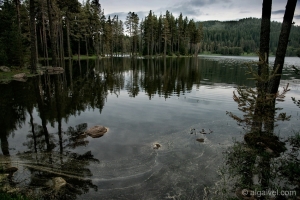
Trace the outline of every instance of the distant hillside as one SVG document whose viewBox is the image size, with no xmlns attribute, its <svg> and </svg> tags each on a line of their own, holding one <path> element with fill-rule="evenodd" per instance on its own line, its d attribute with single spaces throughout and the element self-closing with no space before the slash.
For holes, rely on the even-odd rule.
<svg viewBox="0 0 300 200">
<path fill-rule="evenodd" d="M 244 52 L 248 53 L 257 52 L 259 48 L 260 32 L 260 26 L 261 20 L 256 18 L 247 18 L 236 21 L 227 21 L 223 22 L 217 21 L 206 21 L 202 22 L 204 35 L 203 42 L 201 47 L 201 51 L 209 51 L 212 53 L 217 53 L 227 55 L 239 55 Z M 300 53 L 300 26 L 293 26 L 291 30 L 290 36 L 290 40 L 287 51 L 287 56 L 295 56 Z M 277 22 L 271 22 L 270 47 L 270 52 L 275 55 L 278 42 L 278 40 L 281 28 L 281 23 Z"/>
</svg>

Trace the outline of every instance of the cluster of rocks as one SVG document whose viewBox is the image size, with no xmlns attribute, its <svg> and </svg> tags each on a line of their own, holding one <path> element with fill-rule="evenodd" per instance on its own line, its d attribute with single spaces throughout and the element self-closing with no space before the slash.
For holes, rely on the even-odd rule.
<svg viewBox="0 0 300 200">
<path fill-rule="evenodd" d="M 64 72 L 64 69 L 61 67 L 54 67 L 48 66 L 44 66 L 42 67 L 38 67 L 37 70 L 37 74 L 41 75 L 46 74 L 52 75 L 53 74 L 60 74 Z M 12 76 L 13 79 L 17 81 L 25 82 L 27 80 L 27 76 L 26 73 L 20 73 Z M 0 72 L 11 72 L 11 69 L 9 67 L 5 66 L 0 66 Z"/>
<path fill-rule="evenodd" d="M 8 166 L 10 167 L 5 166 L 7 167 L 4 167 L 2 172 L 0 175 L 0 184 L 2 185 L 2 189 L 6 191 L 8 193 L 18 193 L 20 190 L 20 188 L 17 188 L 10 185 L 8 180 L 12 177 L 14 173 L 18 171 L 18 168 L 13 166 Z M 53 178 L 47 182 L 46 181 L 46 186 L 48 186 L 48 187 L 56 192 L 57 192 L 67 184 L 66 180 L 61 177 L 55 177 Z"/>
</svg>

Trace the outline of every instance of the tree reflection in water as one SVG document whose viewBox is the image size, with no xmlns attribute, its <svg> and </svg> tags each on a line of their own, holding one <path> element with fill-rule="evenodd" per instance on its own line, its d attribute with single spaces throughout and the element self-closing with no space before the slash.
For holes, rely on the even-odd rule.
<svg viewBox="0 0 300 200">
<path fill-rule="evenodd" d="M 13 177 L 9 177 L 8 183 L 2 182 L 6 188 L 17 188 L 19 193 L 23 193 L 27 196 L 32 196 L 47 199 L 76 199 L 78 195 L 86 193 L 91 189 L 97 190 L 97 186 L 93 184 L 90 179 L 93 175 L 88 167 L 92 163 L 100 162 L 93 156 L 91 151 L 83 153 L 77 153 L 70 151 L 82 145 L 88 145 L 88 141 L 80 135 L 87 129 L 87 124 L 83 123 L 74 127 L 70 127 L 64 132 L 61 125 L 62 118 L 66 115 L 62 106 L 66 106 L 65 97 L 68 93 L 65 86 L 63 76 L 56 76 L 53 81 L 48 77 L 44 78 L 44 83 L 38 76 L 35 80 L 39 84 L 33 84 L 34 95 L 41 120 L 41 125 L 34 122 L 32 113 L 33 111 L 33 104 L 29 105 L 20 106 L 22 112 L 25 112 L 26 106 L 30 117 L 29 123 L 31 127 L 30 132 L 27 136 L 27 140 L 23 144 L 28 150 L 19 153 L 15 156 L 9 156 L 9 151 L 7 138 L 7 134 L 1 134 L 2 151 L 6 158 L 2 159 L 2 165 L 9 169 L 9 166 L 13 165 L 18 167 L 18 170 Z M 47 127 L 48 122 L 53 123 L 54 119 L 58 124 L 58 128 L 57 133 L 50 133 Z M 52 107 L 54 112 L 49 113 L 49 107 Z M 61 182 L 55 183 L 54 180 L 60 180 Z M 69 139 L 63 139 L 64 134 Z"/>
<path fill-rule="evenodd" d="M 138 151 L 148 154 L 138 154 L 133 161 L 127 162 L 128 158 L 122 160 L 122 170 L 110 171 L 113 167 L 120 169 L 120 160 L 109 162 L 101 167 L 93 155 L 97 156 L 96 152 L 84 150 L 85 148 L 96 149 L 82 133 L 86 130 L 88 121 L 82 120 L 79 124 L 72 119 L 88 109 L 92 109 L 101 113 L 109 95 L 119 96 L 122 91 L 126 91 L 129 97 L 136 98 L 145 94 L 150 99 L 156 96 L 166 99 L 172 96 L 179 97 L 184 94 L 192 92 L 193 87 L 199 88 L 202 84 L 210 85 L 216 83 L 224 84 L 253 85 L 244 75 L 244 68 L 236 67 L 234 71 L 215 61 L 208 61 L 186 58 L 171 58 L 169 59 L 104 59 L 88 62 L 82 61 L 81 68 L 74 66 L 70 63 L 64 74 L 54 75 L 46 75 L 29 79 L 26 83 L 13 82 L 8 85 L 0 85 L 1 96 L 0 101 L 0 134 L 2 153 L 7 156 L 5 162 L 12 166 L 17 166 L 19 169 L 11 180 L 10 184 L 14 183 L 17 188 L 24 188 L 24 192 L 38 194 L 47 198 L 54 192 L 53 198 L 69 199 L 78 198 L 80 194 L 98 189 L 91 181 L 93 177 L 118 177 L 122 176 L 129 177 L 138 170 L 152 169 L 144 175 L 146 176 L 158 169 L 154 168 L 158 151 L 149 152 L 148 147 Z M 171 160 L 163 159 L 167 167 L 162 173 L 166 178 L 151 176 L 153 179 L 145 185 L 145 191 L 149 190 L 148 183 L 152 187 L 151 191 L 173 191 L 180 193 L 176 188 L 184 188 L 188 191 L 195 188 L 196 193 L 186 193 L 192 199 L 201 195 L 203 182 L 207 183 L 209 180 L 203 178 L 201 173 L 197 175 L 198 179 L 192 178 L 194 174 L 187 170 L 177 170 L 185 167 L 181 161 L 187 158 L 180 158 L 175 163 L 173 156 Z M 187 145 L 183 145 L 181 132 L 172 136 L 172 140 L 177 140 L 180 148 L 180 153 L 192 154 L 186 146 L 190 145 L 190 141 L 185 141 Z M 51 179 L 61 177 L 67 182 L 59 191 L 50 186 Z M 116 188 L 118 180 L 108 181 L 103 186 L 101 180 L 95 183 L 100 191 L 103 188 Z M 170 181 L 175 175 L 169 176 L 172 172 L 185 179 L 176 182 Z M 169 144 L 169 136 L 162 135 L 167 142 L 160 141 L 163 150 Z M 20 142 L 23 146 L 17 144 L 13 152 L 9 147 L 9 141 L 16 143 Z M 200 165 L 187 164 L 189 169 L 201 169 Z M 26 138 L 22 134 L 24 130 L 30 130 Z M 197 151 L 193 162 L 197 163 L 199 155 Z M 16 129 L 18 135 L 12 139 L 11 135 Z M 201 163 L 211 162 L 211 157 L 207 153 L 208 159 Z M 127 186 L 130 178 L 119 185 Z M 140 176 L 135 181 L 143 180 L 144 176 Z M 252 164 L 258 161 L 249 158 Z M 245 183 L 250 180 L 250 176 L 245 178 Z M 168 185 L 162 188 L 159 182 Z M 255 152 L 252 157 L 247 154 L 251 158 L 259 154 Z M 201 186 L 197 185 L 197 181 L 201 181 Z M 191 144 L 198 149 L 198 144 Z M 65 126 L 69 123 L 73 125 L 69 127 Z M 266 148 L 261 147 L 263 153 Z M 177 147 L 174 155 L 177 155 Z M 118 193 L 114 197 L 120 197 Z M 262 129 L 262 133 L 267 131 Z"/>
<path fill-rule="evenodd" d="M 299 133 L 295 133 L 295 136 L 287 138 L 284 142 L 278 137 L 275 129 L 277 121 L 287 121 L 291 118 L 284 113 L 276 113 L 281 109 L 275 106 L 275 101 L 279 102 L 284 100 L 285 95 L 289 90 L 287 85 L 283 90 L 274 97 L 259 89 L 241 88 L 237 89 L 237 96 L 234 92 L 233 99 L 238 104 L 238 108 L 244 113 L 242 118 L 230 112 L 226 112 L 230 117 L 237 121 L 239 125 L 242 125 L 245 132 L 244 141 L 235 141 L 233 146 L 229 147 L 225 153 L 225 165 L 219 169 L 222 179 L 217 185 L 217 199 L 221 198 L 227 199 L 295 199 L 300 197 L 300 163 L 299 156 L 300 140 Z M 275 196 L 268 192 L 276 191 Z"/>
</svg>

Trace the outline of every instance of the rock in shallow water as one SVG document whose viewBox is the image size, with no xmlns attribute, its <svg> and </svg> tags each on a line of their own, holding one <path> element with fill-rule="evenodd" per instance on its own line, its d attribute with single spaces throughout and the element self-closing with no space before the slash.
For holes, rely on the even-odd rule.
<svg viewBox="0 0 300 200">
<path fill-rule="evenodd" d="M 13 77 L 15 80 L 23 82 L 26 82 L 27 78 L 26 74 L 24 73 L 18 73 L 20 74 L 15 74 Z"/>
<path fill-rule="evenodd" d="M 56 191 L 58 191 L 64 186 L 67 184 L 65 180 L 61 177 L 56 177 L 51 180 L 47 182 L 47 185 Z"/>
<path fill-rule="evenodd" d="M 161 145 L 157 143 L 155 144 L 154 145 L 153 149 L 158 149 L 162 146 Z"/>
<path fill-rule="evenodd" d="M 0 71 L 6 72 L 10 72 L 11 71 L 10 68 L 9 68 L 5 66 L 0 66 Z"/>
<path fill-rule="evenodd" d="M 199 142 L 204 142 L 204 139 L 203 138 L 202 138 L 195 139 Z"/>
<path fill-rule="evenodd" d="M 85 132 L 85 134 L 93 138 L 98 138 L 103 136 L 108 130 L 109 129 L 103 126 L 97 125 L 95 126 L 94 126 L 89 129 Z"/>
</svg>

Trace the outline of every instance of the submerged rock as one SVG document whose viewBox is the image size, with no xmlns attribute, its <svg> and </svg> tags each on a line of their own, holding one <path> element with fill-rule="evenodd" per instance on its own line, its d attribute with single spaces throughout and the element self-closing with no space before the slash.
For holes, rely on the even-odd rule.
<svg viewBox="0 0 300 200">
<path fill-rule="evenodd" d="M 0 66 L 0 71 L 5 72 L 10 72 L 11 71 L 10 68 L 9 68 L 5 66 Z"/>
<path fill-rule="evenodd" d="M 199 142 L 204 142 L 204 139 L 203 138 L 202 138 L 195 139 Z"/>
<path fill-rule="evenodd" d="M 158 149 L 162 146 L 161 145 L 157 143 L 155 144 L 154 145 L 153 149 Z"/>
<path fill-rule="evenodd" d="M 265 150 L 266 152 L 273 155 L 273 156 L 278 157 L 280 153 L 284 152 L 286 150 L 285 143 L 280 141 L 278 137 L 273 135 L 269 135 L 265 134 L 266 135 L 261 135 L 254 133 L 249 133 L 244 136 L 244 139 L 248 145 L 258 148 L 266 149 Z"/>
<path fill-rule="evenodd" d="M 85 134 L 93 138 L 98 138 L 103 136 L 108 130 L 109 129 L 105 127 L 100 125 L 95 125 L 97 126 L 94 126 L 89 129 L 85 132 Z"/>
<path fill-rule="evenodd" d="M 56 177 L 52 179 L 53 180 L 48 181 L 47 185 L 49 186 L 56 191 L 58 191 L 68 183 L 61 177 Z"/>
<path fill-rule="evenodd" d="M 20 74 L 15 74 L 13 77 L 14 79 L 18 81 L 25 82 L 27 78 L 26 74 L 24 73 L 18 73 Z"/>
</svg>

